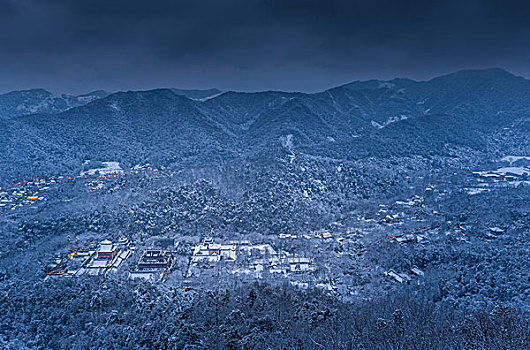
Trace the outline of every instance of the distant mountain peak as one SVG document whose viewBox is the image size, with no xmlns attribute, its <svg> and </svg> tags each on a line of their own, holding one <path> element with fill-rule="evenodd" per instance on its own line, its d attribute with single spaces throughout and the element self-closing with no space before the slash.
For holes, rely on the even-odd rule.
<svg viewBox="0 0 530 350">
<path fill-rule="evenodd" d="M 100 90 L 80 95 L 72 95 L 68 94 L 56 95 L 42 88 L 35 88 L 26 90 L 12 91 L 4 94 L 0 94 L 0 119 L 4 119 L 39 113 L 46 113 L 50 114 L 59 113 L 74 107 L 80 106 L 109 95 L 106 91 Z"/>
<path fill-rule="evenodd" d="M 486 68 L 484 69 L 467 69 L 444 75 L 431 79 L 431 81 L 442 79 L 497 79 L 501 80 L 508 79 L 525 79 L 515 75 L 508 71 L 501 68 Z"/>
<path fill-rule="evenodd" d="M 174 92 L 175 94 L 179 95 L 184 96 L 191 99 L 198 100 L 209 98 L 218 95 L 222 93 L 222 91 L 215 88 L 205 89 L 183 89 L 171 88 L 170 90 Z"/>
<path fill-rule="evenodd" d="M 522 77 L 513 74 L 505 69 L 494 67 L 493 68 L 471 69 L 466 69 L 443 75 L 437 76 L 427 81 L 432 82 L 450 80 L 471 80 L 508 81 L 506 80 L 520 81 L 527 80 Z M 359 80 L 326 90 L 327 91 L 332 91 L 338 89 L 345 88 L 349 90 L 371 90 L 385 88 L 396 88 L 424 82 L 425 81 L 418 81 L 406 78 L 397 78 L 390 80 L 377 80 L 373 79 L 369 80 Z"/>
</svg>

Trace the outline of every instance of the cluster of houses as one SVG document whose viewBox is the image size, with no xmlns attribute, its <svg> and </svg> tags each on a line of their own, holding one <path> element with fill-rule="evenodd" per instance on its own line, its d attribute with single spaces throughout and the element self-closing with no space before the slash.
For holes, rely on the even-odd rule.
<svg viewBox="0 0 530 350">
<path fill-rule="evenodd" d="M 471 176 L 475 177 L 482 180 L 499 181 L 505 181 L 509 183 L 514 183 L 519 184 L 522 180 L 527 179 L 530 175 L 530 166 L 509 166 L 497 169 L 493 171 L 476 171 L 471 173 Z"/>
<path fill-rule="evenodd" d="M 205 268 L 209 269 L 223 268 L 232 273 L 249 273 L 254 272 L 259 273 L 265 271 L 272 273 L 305 272 L 314 270 L 313 261 L 309 258 L 300 256 L 283 251 L 278 252 L 268 244 L 251 244 L 248 240 L 238 241 L 230 241 L 227 243 L 215 243 L 211 237 L 206 237 L 202 242 L 194 247 L 189 269 L 187 274 L 190 276 Z"/>
<path fill-rule="evenodd" d="M 78 177 L 66 176 L 62 176 L 46 178 L 38 178 L 30 180 L 26 180 L 11 183 L 10 187 L 6 189 L 0 189 L 0 210 L 5 209 L 15 210 L 24 206 L 33 204 L 39 201 L 43 201 L 47 200 L 44 192 L 57 185 L 80 179 L 87 181 L 86 185 L 93 190 L 102 189 L 104 181 L 117 178 L 117 174 L 113 173 L 112 174 L 100 175 L 83 175 Z"/>
<path fill-rule="evenodd" d="M 211 237 L 207 237 L 199 244 L 193 247 L 187 270 L 182 272 L 189 277 L 200 274 L 202 270 L 226 269 L 227 272 L 235 274 L 259 274 L 264 271 L 281 274 L 314 271 L 314 265 L 312 259 L 283 251 L 277 252 L 270 244 L 251 244 L 248 240 L 232 241 L 224 243 L 216 243 Z M 67 256 L 50 265 L 47 277 L 55 276 L 68 277 L 84 275 L 104 276 L 120 269 L 124 261 L 130 258 L 136 252 L 129 239 L 123 238 L 114 243 L 108 240 L 104 240 L 87 248 L 75 249 Z M 185 255 L 179 256 L 177 250 L 179 243 L 174 239 L 164 238 L 153 242 L 149 247 L 138 253 L 137 260 L 129 265 L 128 278 L 133 279 L 140 279 L 152 281 L 161 281 L 175 269 L 177 260 L 182 260 Z"/>
<path fill-rule="evenodd" d="M 144 174 L 155 175 L 159 174 L 159 170 L 147 162 L 146 164 L 140 165 L 136 165 L 131 169 L 131 173 L 136 174 Z"/>
<path fill-rule="evenodd" d="M 84 274 L 101 276 L 118 270 L 124 261 L 130 257 L 134 250 L 128 239 L 123 238 L 114 243 L 108 240 L 103 240 L 95 247 L 91 247 L 87 249 L 78 249 L 69 254 L 67 258 L 59 259 L 47 274 L 47 276 L 58 276 L 65 277 L 78 276 Z"/>
<path fill-rule="evenodd" d="M 115 174 L 97 175 L 96 177 L 89 179 L 89 181 L 85 184 L 89 189 L 93 191 L 100 190 L 104 188 L 106 183 L 111 180 L 115 180 L 118 178 L 118 174 L 113 173 Z M 85 175 L 84 178 L 88 180 L 88 176 Z"/>
<path fill-rule="evenodd" d="M 43 192 L 58 184 L 74 181 L 86 181 L 85 185 L 91 190 L 95 191 L 103 189 L 108 182 L 112 180 L 116 180 L 119 176 L 125 173 L 118 162 L 102 162 L 102 167 L 87 170 L 82 172 L 77 176 L 61 176 L 46 178 L 39 178 L 28 180 L 24 180 L 17 182 L 13 182 L 6 189 L 0 188 L 0 211 L 8 209 L 14 210 L 21 207 L 35 203 L 37 201 L 45 201 L 46 199 Z M 131 174 L 143 174 L 154 175 L 159 174 L 159 170 L 149 164 L 135 166 L 130 170 Z"/>
<path fill-rule="evenodd" d="M 14 183 L 7 189 L 0 189 L 0 209 L 9 209 L 14 210 L 23 206 L 32 204 L 38 201 L 42 201 L 46 200 L 43 192 L 49 189 L 52 184 L 56 183 L 56 180 L 53 178 L 49 180 L 39 179 Z"/>
</svg>

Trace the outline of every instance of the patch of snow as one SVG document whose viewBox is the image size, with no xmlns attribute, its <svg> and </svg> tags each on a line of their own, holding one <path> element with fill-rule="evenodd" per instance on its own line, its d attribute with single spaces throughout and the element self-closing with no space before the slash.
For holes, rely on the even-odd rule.
<svg viewBox="0 0 530 350">
<path fill-rule="evenodd" d="M 514 174 L 519 176 L 526 175 L 524 174 L 530 175 L 530 168 L 522 167 L 503 167 L 505 168 L 500 168 L 496 171 L 502 174 Z"/>
<path fill-rule="evenodd" d="M 296 157 L 294 151 L 293 135 L 291 134 L 289 134 L 285 137 L 282 136 L 280 139 L 281 142 L 283 147 L 287 148 L 287 149 L 290 153 L 290 163 L 292 164 Z"/>
<path fill-rule="evenodd" d="M 101 174 L 99 175 L 115 174 L 119 174 L 123 173 L 123 170 L 120 166 L 118 162 L 102 162 L 105 166 L 106 167 L 100 168 L 90 169 L 86 171 L 81 172 L 80 174 L 81 176 L 90 175 L 94 175 L 97 173 Z"/>
<path fill-rule="evenodd" d="M 520 185 L 530 185 L 530 181 L 511 181 L 513 182 L 509 182 L 509 184 L 514 185 L 516 187 Z"/>
<path fill-rule="evenodd" d="M 382 124 L 372 120 L 371 123 L 372 126 L 378 129 L 381 129 L 393 123 L 400 121 L 407 120 L 409 116 L 405 115 L 398 115 L 400 116 L 391 117 L 388 119 Z"/>
<path fill-rule="evenodd" d="M 509 162 L 511 164 L 517 161 L 522 160 L 530 160 L 530 156 L 506 156 L 502 158 L 501 161 L 505 162 Z"/>
<path fill-rule="evenodd" d="M 118 106 L 117 102 L 113 102 L 108 106 L 112 109 L 116 111 L 121 111 L 121 109 L 119 105 Z"/>
<path fill-rule="evenodd" d="M 486 188 L 469 188 L 465 190 L 467 190 L 467 194 L 470 195 L 475 195 L 486 192 L 489 192 L 490 190 Z"/>
<path fill-rule="evenodd" d="M 381 81 L 379 81 L 379 83 L 378 88 L 380 89 L 384 88 L 388 88 L 390 89 L 395 87 L 395 84 L 387 82 Z"/>
<path fill-rule="evenodd" d="M 81 96 L 77 97 L 77 100 L 80 102 L 88 103 L 98 99 L 98 97 L 93 95 L 88 95 L 86 96 Z"/>
<path fill-rule="evenodd" d="M 221 92 L 202 98 L 189 98 L 192 100 L 202 102 L 215 98 L 225 93 L 221 91 Z"/>
<path fill-rule="evenodd" d="M 372 120 L 371 123 L 372 126 L 378 129 L 382 129 L 384 126 Z"/>
</svg>

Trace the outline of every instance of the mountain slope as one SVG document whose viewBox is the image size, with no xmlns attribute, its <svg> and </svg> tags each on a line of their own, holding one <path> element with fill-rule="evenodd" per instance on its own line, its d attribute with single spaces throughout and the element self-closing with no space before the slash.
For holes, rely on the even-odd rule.
<svg viewBox="0 0 530 350">
<path fill-rule="evenodd" d="M 347 161 L 372 157 L 454 157 L 456 152 L 475 153 L 508 152 L 512 149 L 522 152 L 527 148 L 523 130 L 530 106 L 530 81 L 497 69 L 459 72 L 423 82 L 401 79 L 386 82 L 378 81 L 356 82 L 314 94 L 275 92 L 249 93 L 228 92 L 204 101 L 193 100 L 179 95 L 172 89 L 116 93 L 58 114 L 33 115 L 0 121 L 0 130 L 5 136 L 1 142 L 3 155 L 0 159 L 0 179 L 4 181 L 20 176 L 31 176 L 41 173 L 75 171 L 84 159 L 122 161 L 126 166 L 143 162 L 153 162 L 161 166 L 215 166 L 239 157 L 286 148 L 289 154 L 297 153 Z M 515 136 L 510 139 L 501 136 L 508 131 Z M 519 138 L 525 145 L 517 144 Z"/>
<path fill-rule="evenodd" d="M 55 96 L 50 92 L 43 89 L 30 89 L 32 90 L 14 91 L 0 95 L 0 119 L 10 118 L 37 113 L 58 113 L 74 107 L 80 106 L 98 99 L 108 96 L 108 93 L 102 90 L 94 91 L 86 94 L 78 95 L 65 95 Z"/>
<path fill-rule="evenodd" d="M 203 99 L 210 98 L 221 93 L 223 93 L 219 90 L 214 88 L 210 89 L 205 89 L 201 90 L 197 89 L 180 89 L 172 88 L 171 91 L 173 91 L 175 94 L 183 96 L 192 99 L 199 100 Z"/>
<path fill-rule="evenodd" d="M 175 94 L 169 90 L 154 90 L 145 92 L 128 92 L 114 94 L 110 96 L 56 115 L 34 115 L 16 118 L 3 123 L 9 137 L 1 163 L 2 168 L 11 170 L 21 176 L 28 169 L 39 175 L 39 169 L 53 169 L 53 171 L 78 171 L 80 161 L 84 159 L 109 159 L 131 164 L 148 161 L 165 163 L 183 162 L 200 154 L 205 155 L 211 152 L 223 154 L 220 143 L 227 144 L 223 132 L 207 121 L 197 109 L 193 101 Z"/>
</svg>

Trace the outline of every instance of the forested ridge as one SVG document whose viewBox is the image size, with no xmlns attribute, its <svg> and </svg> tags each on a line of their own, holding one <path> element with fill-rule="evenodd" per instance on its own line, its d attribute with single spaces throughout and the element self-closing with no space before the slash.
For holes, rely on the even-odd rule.
<svg viewBox="0 0 530 350">
<path fill-rule="evenodd" d="M 252 349 L 511 349 L 527 349 L 530 342 L 530 326 L 527 315 L 514 309 L 493 305 L 482 311 L 462 312 L 449 305 L 434 305 L 426 295 L 413 297 L 406 291 L 391 296 L 350 303 L 344 303 L 317 290 L 302 292 L 286 285 L 276 288 L 257 283 L 228 290 L 184 294 L 179 290 L 167 289 L 152 285 L 122 285 L 119 281 L 84 279 L 40 282 L 31 285 L 20 281 L 3 290 L 0 309 L 0 327 L 3 335 L 0 342 L 4 348 L 43 349 Z"/>
</svg>

